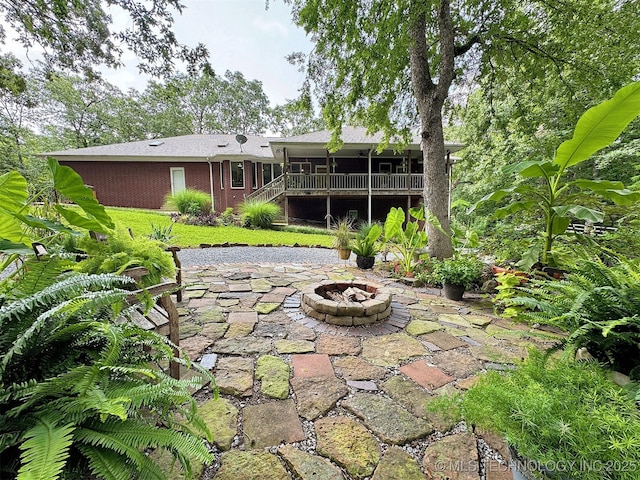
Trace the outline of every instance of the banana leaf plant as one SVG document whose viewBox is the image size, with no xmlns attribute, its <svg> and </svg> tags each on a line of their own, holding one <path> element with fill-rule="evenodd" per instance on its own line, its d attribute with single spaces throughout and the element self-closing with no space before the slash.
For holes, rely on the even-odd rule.
<svg viewBox="0 0 640 480">
<path fill-rule="evenodd" d="M 406 218 L 404 210 L 400 207 L 392 207 L 388 213 L 384 225 L 384 238 L 388 246 L 398 257 L 399 262 L 403 272 L 408 272 L 412 271 L 412 266 L 415 254 L 425 247 L 428 242 L 427 232 L 422 228 L 418 222 L 426 219 L 423 207 L 414 207 L 409 209 L 410 216 L 415 221 L 407 221 L 405 227 L 403 228 Z"/>
<path fill-rule="evenodd" d="M 81 177 L 69 167 L 60 165 L 54 158 L 47 158 L 47 164 L 52 176 L 54 189 L 78 207 L 73 209 L 58 203 L 52 207 L 64 220 L 65 224 L 30 215 L 29 211 L 37 197 L 29 197 L 26 179 L 16 171 L 11 171 L 0 176 L 0 253 L 5 254 L 0 265 L 0 273 L 19 255 L 32 254 L 32 243 L 43 239 L 31 237 L 29 229 L 43 229 L 53 234 L 61 232 L 72 234 L 80 233 L 78 229 L 92 230 L 98 232 L 108 234 L 114 229 L 114 224 L 104 207 L 95 198 L 91 189 L 84 184 Z"/>
<path fill-rule="evenodd" d="M 573 137 L 560 145 L 551 161 L 545 160 L 523 161 L 504 170 L 510 173 L 515 173 L 524 179 L 537 179 L 536 184 L 522 183 L 509 188 L 498 190 L 484 197 L 471 208 L 470 212 L 482 203 L 490 201 L 496 202 L 510 196 L 517 196 L 515 200 L 495 212 L 495 218 L 502 218 L 519 211 L 539 211 L 544 221 L 541 245 L 534 245 L 524 255 L 519 267 L 527 269 L 539 260 L 544 265 L 551 264 L 553 243 L 558 236 L 564 234 L 573 219 L 587 222 L 598 223 L 604 221 L 604 213 L 597 209 L 588 207 L 579 203 L 582 194 L 592 194 L 620 205 L 629 205 L 640 200 L 640 193 L 626 189 L 622 182 L 590 179 L 578 179 L 568 180 L 564 177 L 569 168 L 587 160 L 596 152 L 612 144 L 628 124 L 640 114 L 640 82 L 635 82 L 622 88 L 610 99 L 586 111 L 577 122 Z"/>
</svg>

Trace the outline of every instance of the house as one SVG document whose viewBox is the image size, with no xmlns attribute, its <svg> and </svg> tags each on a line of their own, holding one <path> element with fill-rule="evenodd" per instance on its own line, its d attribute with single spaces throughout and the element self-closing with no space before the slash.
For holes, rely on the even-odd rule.
<svg viewBox="0 0 640 480">
<path fill-rule="evenodd" d="M 328 224 L 330 218 L 348 215 L 369 221 L 383 218 L 392 206 L 407 208 L 420 202 L 423 191 L 422 154 L 418 137 L 399 152 L 394 152 L 392 146 L 379 153 L 375 151 L 382 138 L 381 134 L 368 136 L 364 128 L 347 127 L 342 132 L 343 145 L 339 151 L 331 154 L 326 147 L 331 135 L 327 130 L 288 138 L 277 138 L 237 135 L 191 135 L 46 153 L 80 174 L 86 184 L 92 186 L 99 200 L 103 205 L 155 209 L 161 209 L 166 195 L 189 187 L 210 193 L 215 211 L 221 212 L 250 198 L 281 203 L 286 221 L 296 218 Z M 451 154 L 464 147 L 458 143 L 445 143 L 448 166 Z"/>
</svg>

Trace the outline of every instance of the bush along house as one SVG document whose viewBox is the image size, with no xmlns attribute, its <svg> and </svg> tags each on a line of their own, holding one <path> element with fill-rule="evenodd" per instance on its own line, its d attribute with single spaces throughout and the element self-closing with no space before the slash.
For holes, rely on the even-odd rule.
<svg viewBox="0 0 640 480">
<path fill-rule="evenodd" d="M 393 144 L 378 154 L 377 149 L 383 135 L 367 135 L 364 128 L 346 127 L 342 133 L 343 146 L 335 153 L 326 149 L 331 133 L 326 130 L 288 138 L 213 134 L 191 135 L 84 148 L 41 154 L 56 158 L 60 163 L 72 167 L 94 191 L 103 205 L 155 209 L 161 209 L 166 195 L 189 187 L 210 193 L 214 210 L 220 213 L 249 199 L 277 202 L 282 206 L 286 221 L 297 219 L 329 225 L 331 218 L 349 216 L 366 221 L 382 220 L 391 207 L 408 207 L 420 204 L 423 191 L 423 159 L 419 139 L 415 138 L 399 152 L 394 152 Z M 453 153 L 464 147 L 458 143 L 445 143 L 447 156 L 442 165 L 450 168 Z"/>
</svg>

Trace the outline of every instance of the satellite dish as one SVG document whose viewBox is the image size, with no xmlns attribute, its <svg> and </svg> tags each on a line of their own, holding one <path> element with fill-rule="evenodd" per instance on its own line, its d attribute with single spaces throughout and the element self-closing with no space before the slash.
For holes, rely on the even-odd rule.
<svg viewBox="0 0 640 480">
<path fill-rule="evenodd" d="M 245 135 L 241 134 L 237 134 L 235 138 L 236 140 L 240 145 L 240 150 L 242 153 L 242 145 L 247 142 L 247 138 Z"/>
</svg>

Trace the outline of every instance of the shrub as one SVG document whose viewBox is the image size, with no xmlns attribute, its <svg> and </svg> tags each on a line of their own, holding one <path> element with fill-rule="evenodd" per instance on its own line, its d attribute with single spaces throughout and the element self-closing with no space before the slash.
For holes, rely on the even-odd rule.
<svg viewBox="0 0 640 480">
<path fill-rule="evenodd" d="M 276 217 L 281 214 L 281 210 L 279 206 L 271 202 L 255 201 L 250 200 L 243 203 L 239 206 L 239 210 L 243 217 L 243 222 L 246 226 L 267 229 L 271 228 L 272 224 Z"/>
<path fill-rule="evenodd" d="M 175 276 L 175 265 L 170 253 L 166 252 L 163 243 L 144 237 L 132 238 L 128 232 L 119 229 L 104 242 L 85 237 L 79 241 L 78 248 L 87 253 L 87 258 L 79 262 L 75 268 L 80 272 L 93 274 L 102 273 L 113 273 L 120 274 L 128 268 L 140 266 L 147 268 L 150 272 L 141 278 L 141 286 L 149 286 L 160 283 L 163 278 L 171 278 Z"/>
<path fill-rule="evenodd" d="M 236 222 L 236 218 L 232 207 L 227 207 L 221 215 L 220 218 L 221 223 L 226 226 L 230 225 L 234 225 Z"/>
<path fill-rule="evenodd" d="M 189 225 L 204 226 L 219 226 L 219 220 L 217 214 L 213 213 L 207 213 L 209 214 L 191 215 L 185 215 L 182 219 L 182 223 Z"/>
<path fill-rule="evenodd" d="M 516 451 L 532 465 L 548 466 L 557 471 L 553 478 L 592 480 L 610 479 L 633 480 L 638 478 L 637 466 L 640 461 L 640 416 L 634 402 L 624 391 L 610 380 L 609 373 L 594 362 L 576 362 L 567 358 L 547 361 L 541 352 L 531 351 L 528 359 L 515 370 L 503 373 L 489 372 L 481 376 L 477 384 L 465 393 L 460 404 L 464 419 L 469 423 L 501 434 Z"/>
<path fill-rule="evenodd" d="M 569 332 L 568 345 L 575 349 L 585 347 L 597 360 L 640 380 L 640 260 L 619 257 L 612 260 L 616 263 L 610 267 L 599 260 L 583 260 L 562 280 L 531 280 L 528 284 L 515 288 L 515 296 L 503 299 L 510 312 L 517 312 L 516 320 L 556 326 Z"/>
<path fill-rule="evenodd" d="M 194 215 L 207 214 L 211 212 L 212 207 L 211 198 L 209 194 L 200 190 L 188 188 L 182 191 L 172 194 L 168 194 L 165 199 L 165 206 L 169 208 L 173 208 L 182 214 Z"/>
<path fill-rule="evenodd" d="M 463 255 L 459 254 L 451 258 L 447 258 L 440 261 L 434 261 L 433 266 L 433 278 L 442 284 L 447 283 L 455 285 L 463 285 L 466 289 L 470 289 L 474 284 L 480 280 L 484 264 L 476 257 L 471 255 Z"/>
</svg>

